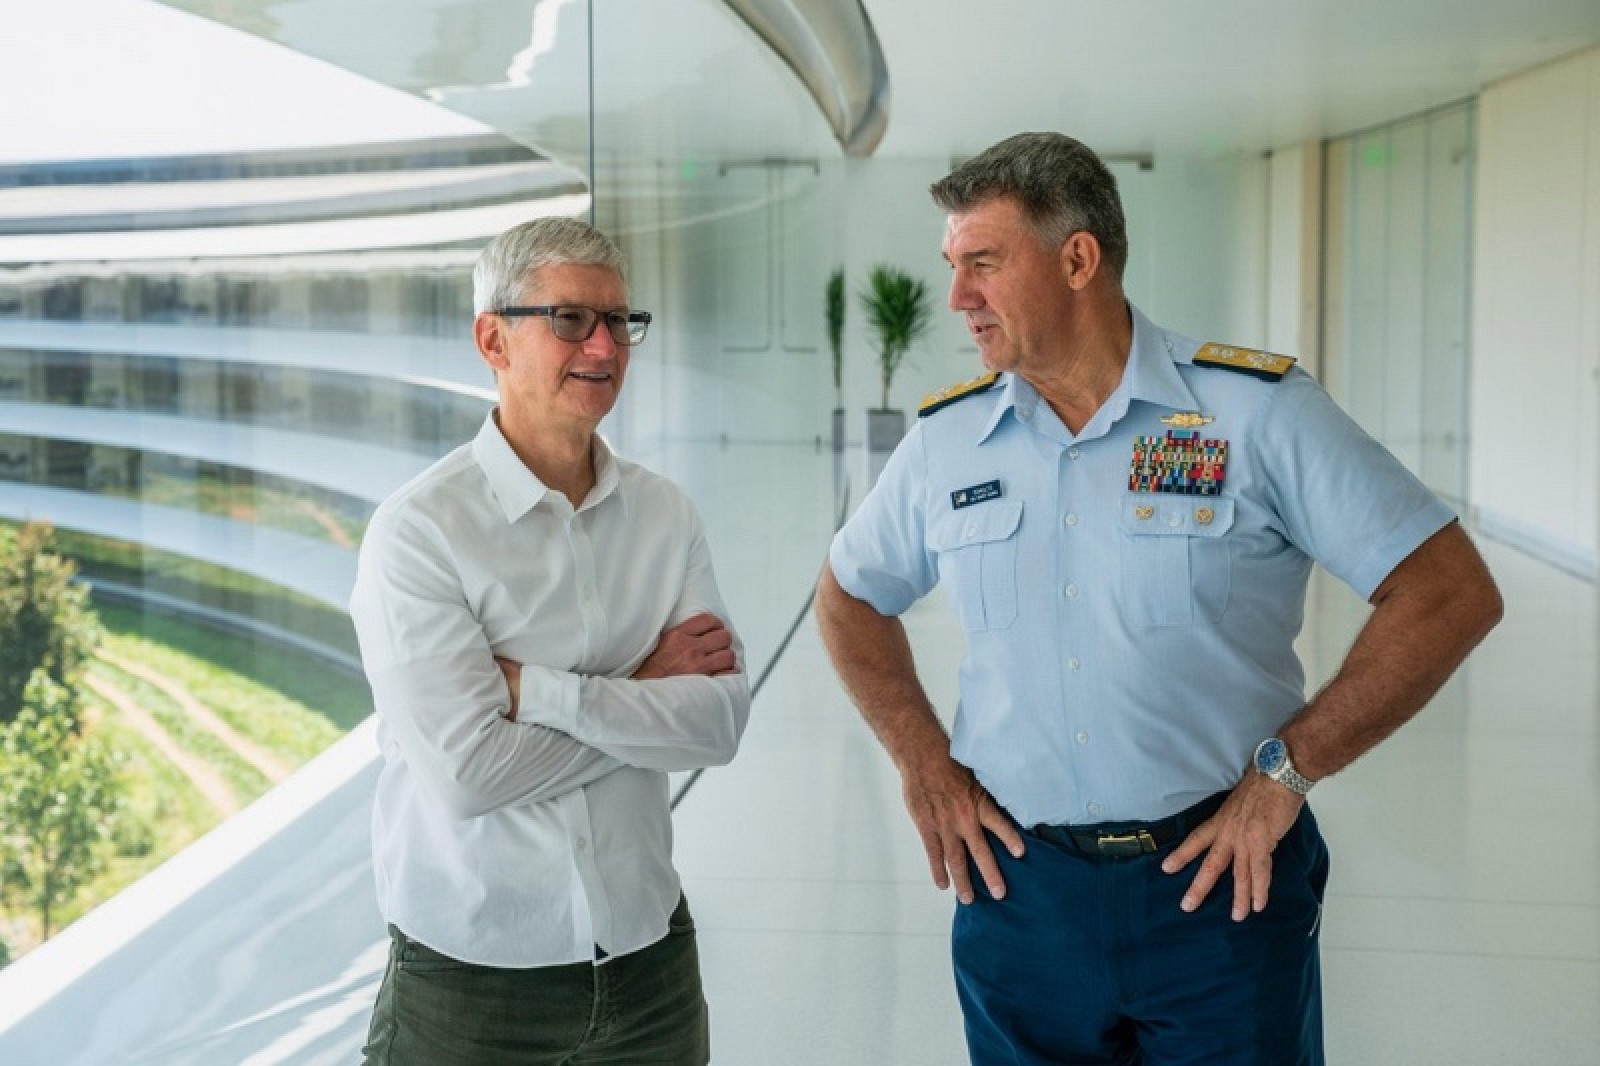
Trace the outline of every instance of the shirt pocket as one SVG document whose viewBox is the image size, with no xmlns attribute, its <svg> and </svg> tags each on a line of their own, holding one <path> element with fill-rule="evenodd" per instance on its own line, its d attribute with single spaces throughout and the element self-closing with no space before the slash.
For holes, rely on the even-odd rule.
<svg viewBox="0 0 1600 1066">
<path fill-rule="evenodd" d="M 952 595 L 965 630 L 973 632 L 1005 628 L 1013 623 L 1017 614 L 1017 539 L 1023 508 L 1021 500 L 1001 500 L 974 506 L 946 516 L 929 529 L 928 547 L 937 554 L 940 577 Z"/>
<path fill-rule="evenodd" d="M 1125 620 L 1133 626 L 1175 626 L 1218 621 L 1228 606 L 1231 581 L 1231 551 L 1226 535 L 1234 524 L 1234 500 L 1229 497 L 1129 493 L 1124 496 L 1119 516 L 1122 607 Z"/>
</svg>

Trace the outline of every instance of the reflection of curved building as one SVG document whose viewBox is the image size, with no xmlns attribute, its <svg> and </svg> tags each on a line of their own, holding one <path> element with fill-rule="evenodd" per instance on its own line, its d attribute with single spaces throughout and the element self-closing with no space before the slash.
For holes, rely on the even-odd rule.
<svg viewBox="0 0 1600 1066">
<path fill-rule="evenodd" d="M 469 266 L 485 238 L 535 214 L 580 212 L 588 205 L 584 184 L 572 171 L 496 136 L 312 150 L 0 168 L 0 517 L 52 519 L 98 583 L 303 640 L 311 631 L 347 654 L 352 648 L 342 611 L 359 537 L 373 505 L 422 466 L 474 432 L 492 395 L 487 375 L 464 340 L 471 309 Z M 197 564 L 156 565 L 155 552 Z"/>
</svg>

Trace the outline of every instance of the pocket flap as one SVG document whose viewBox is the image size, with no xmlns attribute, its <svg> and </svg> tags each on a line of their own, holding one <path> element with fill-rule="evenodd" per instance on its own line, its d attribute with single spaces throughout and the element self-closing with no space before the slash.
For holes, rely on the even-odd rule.
<svg viewBox="0 0 1600 1066">
<path fill-rule="evenodd" d="M 1120 526 L 1123 532 L 1132 535 L 1174 535 L 1206 537 L 1218 537 L 1227 532 L 1234 520 L 1234 498 L 1224 496 L 1195 496 L 1152 493 L 1128 493 L 1124 496 L 1120 516 Z"/>
<path fill-rule="evenodd" d="M 945 516 L 932 525 L 928 533 L 928 547 L 935 552 L 951 551 L 966 546 L 1006 539 L 1014 535 L 1019 526 L 1023 507 L 1021 500 L 1006 500 L 1002 499 L 975 505 Z"/>
</svg>

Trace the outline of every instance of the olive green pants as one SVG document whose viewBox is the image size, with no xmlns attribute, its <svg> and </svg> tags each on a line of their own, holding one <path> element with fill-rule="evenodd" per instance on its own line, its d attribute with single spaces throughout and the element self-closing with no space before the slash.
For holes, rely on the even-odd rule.
<svg viewBox="0 0 1600 1066">
<path fill-rule="evenodd" d="M 599 965 L 584 963 L 526 969 L 502 969 L 459 962 L 423 946 L 391 926 L 391 952 L 373 1013 L 365 1055 L 366 1066 L 614 1066 L 641 1064 L 704 1066 L 709 1062 L 708 1013 L 701 986 L 694 926 L 685 900 L 680 899 L 664 939 L 633 954 L 612 958 Z"/>
</svg>

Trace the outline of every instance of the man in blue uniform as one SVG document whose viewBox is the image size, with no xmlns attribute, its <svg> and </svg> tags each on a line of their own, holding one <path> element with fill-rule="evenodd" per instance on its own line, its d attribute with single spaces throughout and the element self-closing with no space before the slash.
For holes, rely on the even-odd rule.
<svg viewBox="0 0 1600 1066">
<path fill-rule="evenodd" d="M 964 315 L 989 374 L 933 397 L 830 552 L 816 601 L 823 636 L 845 685 L 895 762 L 937 886 L 957 889 L 952 948 L 971 1058 L 978 1063 L 1322 1063 L 1318 928 L 1328 855 L 1304 796 L 1415 715 L 1501 615 L 1496 585 L 1453 514 L 1285 357 L 1190 340 L 1159 327 L 1127 302 L 1120 284 L 1128 247 L 1115 179 L 1087 147 L 1061 134 L 1023 134 L 998 144 L 933 185 L 934 200 L 949 213 L 943 252 L 953 271 L 949 305 Z M 1335 678 L 1309 701 L 1293 646 L 1314 561 L 1367 597 L 1375 608 Z M 953 732 L 947 736 L 920 685 L 899 615 L 942 580 L 968 634 Z"/>
</svg>

